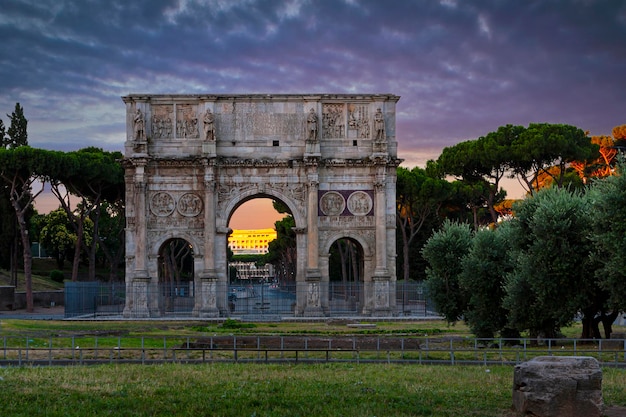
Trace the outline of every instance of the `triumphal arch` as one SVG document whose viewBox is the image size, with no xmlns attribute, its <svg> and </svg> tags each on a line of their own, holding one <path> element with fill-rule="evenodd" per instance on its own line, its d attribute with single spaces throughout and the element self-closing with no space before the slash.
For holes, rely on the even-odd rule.
<svg viewBox="0 0 626 417">
<path fill-rule="evenodd" d="M 296 294 L 293 310 L 294 316 L 325 316 L 328 310 L 329 250 L 337 239 L 349 238 L 362 248 L 364 293 L 359 315 L 388 316 L 394 313 L 396 280 L 395 217 L 396 169 L 398 165 L 395 115 L 398 96 L 387 94 L 272 94 L 166 95 L 132 94 L 122 98 L 126 106 L 127 123 L 124 161 L 126 180 L 126 317 L 159 317 L 163 310 L 157 295 L 159 249 L 170 239 L 183 239 L 193 250 L 193 315 L 200 317 L 222 317 L 228 315 L 227 239 L 230 232 L 229 219 L 238 206 L 252 198 L 263 197 L 281 201 L 288 207 L 294 219 L 297 251 Z"/>
</svg>

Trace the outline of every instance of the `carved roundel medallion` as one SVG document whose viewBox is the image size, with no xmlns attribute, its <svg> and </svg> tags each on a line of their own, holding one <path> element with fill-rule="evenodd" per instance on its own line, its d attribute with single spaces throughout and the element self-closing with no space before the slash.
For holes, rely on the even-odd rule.
<svg viewBox="0 0 626 417">
<path fill-rule="evenodd" d="M 177 211 L 182 215 L 188 217 L 192 217 L 196 216 L 202 212 L 203 205 L 201 198 L 197 195 L 193 193 L 185 193 L 179 198 L 177 206 Z"/>
<path fill-rule="evenodd" d="M 171 215 L 175 209 L 176 205 L 173 197 L 169 193 L 163 192 L 158 192 L 153 195 L 150 201 L 150 208 L 153 214 L 159 217 L 165 217 Z"/>
<path fill-rule="evenodd" d="M 333 191 L 329 191 L 322 196 L 320 200 L 320 208 L 323 214 L 327 216 L 337 216 L 342 214 L 345 209 L 346 205 L 345 199 L 340 193 Z"/>
<path fill-rule="evenodd" d="M 365 216 L 371 211 L 372 207 L 372 200 L 369 194 L 365 192 L 361 191 L 355 191 L 348 197 L 347 202 L 348 209 L 353 215 L 358 216 Z"/>
</svg>

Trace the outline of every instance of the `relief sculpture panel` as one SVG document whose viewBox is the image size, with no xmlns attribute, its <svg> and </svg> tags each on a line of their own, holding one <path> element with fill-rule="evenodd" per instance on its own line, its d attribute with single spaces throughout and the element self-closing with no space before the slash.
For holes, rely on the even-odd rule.
<svg viewBox="0 0 626 417">
<path fill-rule="evenodd" d="M 343 190 L 339 191 L 319 191 L 319 216 L 369 216 L 373 215 L 373 200 L 371 195 L 371 191 L 360 191 Z"/>
<path fill-rule="evenodd" d="M 158 217 L 165 217 L 171 215 L 174 211 L 176 206 L 175 201 L 171 194 L 164 192 L 156 192 L 150 200 L 150 209 L 153 214 Z"/>
<path fill-rule="evenodd" d="M 344 109 L 344 104 L 331 104 L 323 104 L 323 115 L 322 119 L 323 127 L 323 138 L 345 138 L 345 132 Z"/>
<path fill-rule="evenodd" d="M 177 106 L 177 116 L 176 120 L 177 138 L 199 138 L 198 121 L 195 106 L 189 105 L 181 105 L 183 104 Z"/>
<path fill-rule="evenodd" d="M 322 198 L 320 200 L 320 209 L 322 213 L 326 216 L 338 216 L 344 212 L 346 205 L 344 197 L 338 192 L 331 191 L 323 194 Z"/>
<path fill-rule="evenodd" d="M 156 105 L 152 107 L 152 117 L 151 126 L 152 138 L 156 139 L 167 138 L 171 138 L 173 126 L 173 105 Z"/>
<path fill-rule="evenodd" d="M 367 215 L 371 210 L 373 205 L 371 196 L 365 192 L 361 191 L 354 191 L 348 198 L 347 203 L 348 209 L 353 215 L 358 216 L 363 216 Z"/>
<path fill-rule="evenodd" d="M 184 193 L 179 199 L 177 205 L 177 210 L 182 216 L 189 217 L 194 217 L 199 215 L 202 211 L 203 206 L 202 199 L 197 195 L 193 193 Z"/>
<path fill-rule="evenodd" d="M 348 104 L 348 137 L 366 139 L 370 137 L 369 112 L 369 107 L 365 105 Z"/>
<path fill-rule="evenodd" d="M 153 215 L 148 218 L 148 227 L 153 228 L 157 227 L 166 228 L 178 228 L 180 227 L 193 229 L 203 226 L 203 219 L 198 216 L 202 213 L 203 205 L 201 197 L 194 193 L 173 194 L 168 192 L 155 192 L 149 200 L 149 205 L 150 211 Z"/>
</svg>

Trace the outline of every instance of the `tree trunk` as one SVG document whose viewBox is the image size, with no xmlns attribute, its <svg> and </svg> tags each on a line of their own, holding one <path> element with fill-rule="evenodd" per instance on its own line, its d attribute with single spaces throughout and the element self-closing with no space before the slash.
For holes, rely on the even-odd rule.
<svg viewBox="0 0 626 417">
<path fill-rule="evenodd" d="M 498 215 L 494 207 L 495 194 L 493 189 L 491 189 L 489 195 L 487 202 L 488 208 L 489 211 L 494 225 L 497 225 L 498 217 Z M 496 181 L 495 189 L 499 185 Z M 494 191 L 497 192 L 497 189 Z"/>
<path fill-rule="evenodd" d="M 16 288 L 18 284 L 18 267 L 19 257 L 18 259 L 19 241 L 20 238 L 16 233 L 11 246 L 11 280 Z"/>
<path fill-rule="evenodd" d="M 591 330 L 593 322 L 594 321 L 586 316 L 588 315 L 584 315 L 581 322 L 582 324 L 582 331 L 580 337 L 580 339 L 591 339 Z"/>
<path fill-rule="evenodd" d="M 93 204 L 89 212 L 93 214 L 93 231 L 92 242 L 88 254 L 88 272 L 89 280 L 94 281 L 96 280 L 96 254 L 98 246 L 99 238 L 99 227 L 100 211 L 99 206 L 100 202 L 100 198 L 98 197 Z"/>
<path fill-rule="evenodd" d="M 400 225 L 402 240 L 403 249 L 402 247 L 403 259 L 403 278 L 406 283 L 410 276 L 409 252 L 409 243 L 408 238 L 406 234 L 406 230 L 402 226 L 402 224 Z"/>
<path fill-rule="evenodd" d="M 24 272 L 25 282 L 26 296 L 27 312 L 33 312 L 34 310 L 33 296 L 32 289 L 32 253 L 29 240 L 27 226 L 24 217 L 24 210 L 21 210 L 17 213 L 18 217 L 18 222 L 20 233 L 23 249 Z"/>
<path fill-rule="evenodd" d="M 76 231 L 77 231 L 77 241 L 75 245 L 74 257 L 73 261 L 72 272 L 72 281 L 74 282 L 78 281 L 78 277 L 80 258 L 82 246 L 83 234 L 83 221 L 79 220 Z"/>
<path fill-rule="evenodd" d="M 615 311 L 610 314 L 604 314 L 604 312 L 601 316 L 601 320 L 603 325 L 606 340 L 611 338 L 612 330 L 612 325 L 618 316 L 619 312 Z"/>
<path fill-rule="evenodd" d="M 57 251 L 56 258 L 56 264 L 58 269 L 61 270 L 63 269 L 64 265 L 64 254 L 63 254 L 59 251 Z"/>
<path fill-rule="evenodd" d="M 478 230 L 479 229 L 478 218 L 478 209 L 474 204 L 472 207 L 473 220 L 474 226 L 474 230 Z"/>
</svg>

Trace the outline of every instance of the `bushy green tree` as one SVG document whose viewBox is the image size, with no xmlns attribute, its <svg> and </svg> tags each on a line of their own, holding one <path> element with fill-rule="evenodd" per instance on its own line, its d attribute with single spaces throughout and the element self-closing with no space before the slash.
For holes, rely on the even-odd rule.
<svg viewBox="0 0 626 417">
<path fill-rule="evenodd" d="M 125 253 L 125 226 L 124 201 L 120 200 L 118 201 L 106 201 L 101 204 L 99 208 L 100 213 L 98 217 L 99 218 L 97 234 L 94 236 L 98 242 L 98 247 L 109 266 L 109 281 L 120 281 L 119 268 L 123 261 Z"/>
<path fill-rule="evenodd" d="M 64 262 L 67 258 L 72 256 L 72 250 L 77 240 L 66 213 L 63 209 L 58 209 L 52 211 L 46 215 L 42 216 L 40 223 L 41 228 L 40 233 L 40 243 L 46 249 L 47 253 L 53 256 L 57 263 L 57 268 L 62 270 L 64 266 Z"/>
<path fill-rule="evenodd" d="M 492 224 L 497 222 L 498 215 L 494 208 L 495 204 L 505 198 L 506 194 L 500 187 L 501 180 L 505 177 L 510 167 L 511 157 L 511 145 L 518 140 L 520 135 L 525 129 L 521 126 L 506 125 L 499 127 L 497 131 L 493 132 L 474 140 L 465 141 L 444 149 L 437 162 L 441 165 L 443 171 L 447 174 L 455 176 L 473 190 L 473 194 L 478 193 L 480 204 L 474 199 L 473 208 L 476 209 L 484 204 L 489 212 Z M 474 215 L 476 220 L 476 211 Z"/>
<path fill-rule="evenodd" d="M 511 272 L 513 265 L 509 256 L 509 229 L 506 224 L 495 229 L 482 229 L 477 231 L 473 238 L 468 252 L 463 258 L 461 262 L 462 271 L 459 278 L 460 289 L 467 295 L 467 304 L 464 316 L 473 334 L 481 338 L 491 338 L 507 327 L 507 311 L 503 306 L 505 277 Z"/>
<path fill-rule="evenodd" d="M 78 239 L 75 247 L 74 262 L 72 270 L 72 280 L 76 282 L 78 275 L 78 264 L 82 250 L 88 255 L 89 267 L 88 275 L 90 280 L 95 280 L 96 254 L 99 245 L 105 243 L 99 236 L 101 211 L 100 206 L 106 203 L 119 206 L 124 199 L 124 172 L 121 162 L 122 155 L 118 152 L 106 152 L 101 149 L 90 147 L 75 152 L 57 153 L 49 166 L 51 189 L 70 219 Z M 85 225 L 88 219 L 93 225 L 93 238 L 88 243 L 83 238 Z M 75 209 L 70 200 L 72 196 L 80 200 Z"/>
<path fill-rule="evenodd" d="M 462 318 L 467 306 L 468 296 L 462 289 L 460 285 L 460 278 L 463 272 L 462 260 L 470 251 L 472 239 L 472 232 L 469 225 L 445 221 L 441 229 L 435 232 L 422 248 L 422 254 L 429 265 L 426 270 L 426 287 L 431 298 L 436 305 L 438 311 L 450 324 Z"/>
<path fill-rule="evenodd" d="M 580 194 L 557 188 L 549 188 L 537 193 L 534 197 L 525 200 L 515 207 L 516 216 L 511 222 L 511 229 L 512 254 L 515 267 L 508 277 L 506 287 L 505 307 L 510 311 L 509 317 L 512 325 L 520 330 L 529 330 L 533 336 L 556 337 L 562 327 L 571 323 L 576 314 L 593 304 L 593 299 L 596 288 L 593 277 L 593 263 L 590 259 L 592 248 L 590 237 L 591 213 L 591 206 L 586 198 Z"/>
<path fill-rule="evenodd" d="M 0 180 L 8 194 L 18 227 L 22 248 L 25 282 L 27 311 L 32 312 L 34 308 L 32 289 L 32 257 L 31 244 L 28 232 L 29 228 L 28 221 L 34 199 L 44 190 L 42 185 L 34 192 L 33 185 L 40 179 L 45 179 L 51 151 L 32 148 L 28 146 L 20 146 L 9 149 L 0 148 Z"/>
<path fill-rule="evenodd" d="M 451 194 L 451 184 L 441 178 L 430 176 L 427 171 L 417 167 L 410 170 L 399 166 L 397 170 L 396 197 L 396 220 L 401 252 L 399 258 L 402 263 L 402 279 L 406 281 L 412 278 L 410 266 L 411 258 L 410 254 L 415 242 L 419 241 L 423 242 L 426 237 L 419 236 L 429 234 L 433 227 L 440 224 L 439 212 L 442 206 Z"/>
<path fill-rule="evenodd" d="M 288 214 L 282 219 L 275 222 L 275 229 L 277 233 L 277 238 L 270 242 L 268 246 L 268 252 L 265 256 L 265 262 L 273 265 L 275 270 L 276 278 L 282 283 L 291 282 L 295 282 L 296 278 L 297 257 L 296 238 L 294 229 L 295 225 L 295 220 L 290 213 L 288 206 L 278 200 L 274 200 L 273 205 L 274 209 L 278 212 Z"/>
<path fill-rule="evenodd" d="M 563 186 L 568 164 L 574 161 L 583 161 L 599 158 L 599 145 L 593 144 L 584 131 L 574 126 L 561 124 L 535 123 L 529 125 L 512 143 L 509 151 L 510 155 L 510 167 L 519 180 L 525 184 L 529 192 L 537 192 L 540 186 L 539 182 L 542 175 L 550 176 L 558 188 Z M 551 169 L 555 166 L 559 169 Z"/>
<path fill-rule="evenodd" d="M 297 257 L 296 244 L 296 238 L 294 230 L 295 222 L 293 216 L 289 215 L 274 223 L 277 234 L 277 238 L 270 242 L 268 246 L 268 252 L 266 255 L 266 262 L 274 265 L 276 277 L 281 283 L 291 282 L 295 282 L 296 276 Z"/>
<path fill-rule="evenodd" d="M 595 245 L 593 256 L 598 265 L 595 275 L 602 289 L 608 293 L 607 311 L 610 310 L 612 314 L 605 320 L 605 331 L 612 321 L 611 317 L 620 311 L 626 311 L 626 178 L 624 174 L 625 162 L 622 158 L 618 165 L 616 175 L 595 182 L 588 194 L 593 204 L 593 215 L 592 219 L 593 233 L 593 241 Z"/>
</svg>

